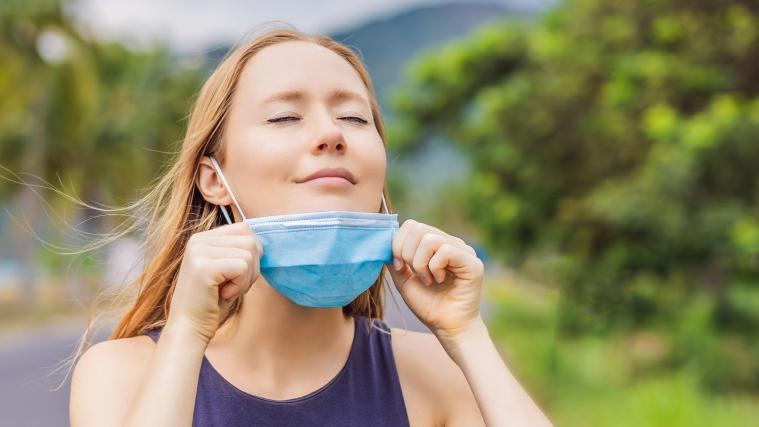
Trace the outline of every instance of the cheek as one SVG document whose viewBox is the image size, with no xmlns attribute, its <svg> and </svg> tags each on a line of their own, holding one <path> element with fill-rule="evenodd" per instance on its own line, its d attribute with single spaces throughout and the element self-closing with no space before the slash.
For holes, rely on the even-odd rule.
<svg viewBox="0 0 759 427">
<path fill-rule="evenodd" d="M 249 181 L 264 184 L 284 178 L 281 174 L 291 170 L 293 166 L 293 162 L 296 157 L 293 149 L 287 147 L 287 144 L 279 143 L 270 139 L 257 138 L 239 146 L 233 155 L 235 162 L 239 164 L 242 174 L 246 176 Z"/>
<path fill-rule="evenodd" d="M 378 181 L 380 186 L 384 184 L 384 180 L 386 172 L 386 152 L 381 141 L 377 141 L 377 143 L 367 146 L 366 149 L 361 150 L 360 160 L 364 178 L 376 181 Z"/>
</svg>

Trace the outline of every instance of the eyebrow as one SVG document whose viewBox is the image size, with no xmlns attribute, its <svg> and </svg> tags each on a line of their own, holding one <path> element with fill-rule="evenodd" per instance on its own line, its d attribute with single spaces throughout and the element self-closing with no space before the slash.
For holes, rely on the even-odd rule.
<svg viewBox="0 0 759 427">
<path fill-rule="evenodd" d="M 355 92 L 341 89 L 337 89 L 330 94 L 328 98 L 330 102 L 338 102 L 348 100 L 354 100 L 368 104 L 369 104 L 368 100 L 363 96 Z M 294 101 L 302 99 L 306 97 L 305 92 L 298 90 L 289 90 L 287 91 L 280 92 L 266 98 L 262 103 L 262 105 L 274 101 Z"/>
</svg>

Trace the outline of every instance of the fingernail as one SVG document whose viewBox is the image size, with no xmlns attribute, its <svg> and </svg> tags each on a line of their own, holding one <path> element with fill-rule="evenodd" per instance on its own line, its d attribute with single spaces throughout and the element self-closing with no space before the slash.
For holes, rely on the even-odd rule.
<svg viewBox="0 0 759 427">
<path fill-rule="evenodd" d="M 396 258 L 393 258 L 393 264 L 396 271 L 400 271 L 402 265 L 400 260 Z"/>
</svg>

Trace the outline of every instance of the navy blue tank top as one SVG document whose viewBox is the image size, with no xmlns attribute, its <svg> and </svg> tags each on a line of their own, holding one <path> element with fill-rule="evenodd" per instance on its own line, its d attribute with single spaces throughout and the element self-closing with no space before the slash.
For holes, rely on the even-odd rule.
<svg viewBox="0 0 759 427">
<path fill-rule="evenodd" d="M 354 316 L 355 331 L 352 345 L 347 361 L 339 373 L 324 386 L 304 396 L 286 400 L 272 400 L 247 393 L 234 386 L 218 373 L 204 354 L 200 370 L 193 420 L 194 426 L 410 426 L 393 356 L 390 336 L 372 328 L 367 330 L 369 319 L 363 316 Z M 160 331 L 160 327 L 146 333 L 157 342 Z M 391 329 L 383 322 L 375 319 L 375 325 L 387 331 Z"/>
</svg>

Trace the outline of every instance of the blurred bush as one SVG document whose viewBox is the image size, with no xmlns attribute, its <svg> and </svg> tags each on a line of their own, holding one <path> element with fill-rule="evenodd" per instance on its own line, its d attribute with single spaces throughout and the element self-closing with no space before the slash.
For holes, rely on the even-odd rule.
<svg viewBox="0 0 759 427">
<path fill-rule="evenodd" d="M 744 359 L 737 364 L 712 364 L 712 356 L 729 356 L 729 352 L 718 352 L 720 346 L 732 342 L 730 338 L 708 330 L 704 307 L 706 300 L 690 306 L 688 317 L 702 318 L 693 322 L 688 319 L 678 326 L 663 330 L 652 329 L 600 334 L 589 333 L 578 336 L 567 336 L 559 332 L 558 292 L 540 285 L 511 280 L 499 281 L 485 283 L 489 298 L 497 307 L 489 321 L 491 333 L 512 369 L 558 426 L 576 427 L 611 426 L 683 427 L 753 426 L 759 413 L 755 394 L 730 392 L 712 393 L 702 387 L 705 378 L 715 375 L 722 369 L 737 371 L 751 365 L 751 361 Z M 672 358 L 688 353 L 694 357 L 680 367 L 672 363 Z M 692 351 L 698 345 L 707 346 L 701 351 Z"/>
<path fill-rule="evenodd" d="M 561 335 L 613 334 L 617 331 L 664 330 L 673 337 L 666 353 L 648 368 L 697 366 L 705 375 L 698 380 L 712 389 L 745 388 L 759 391 L 759 176 L 756 168 L 759 152 L 759 3 L 734 0 L 679 1 L 675 0 L 568 0 L 535 22 L 506 20 L 427 55 L 407 71 L 408 83 L 393 96 L 401 121 L 393 126 L 391 148 L 406 151 L 417 150 L 430 136 L 446 138 L 472 157 L 475 171 L 470 182 L 462 186 L 450 208 L 459 209 L 475 224 L 492 255 L 561 290 L 557 328 Z"/>
</svg>

